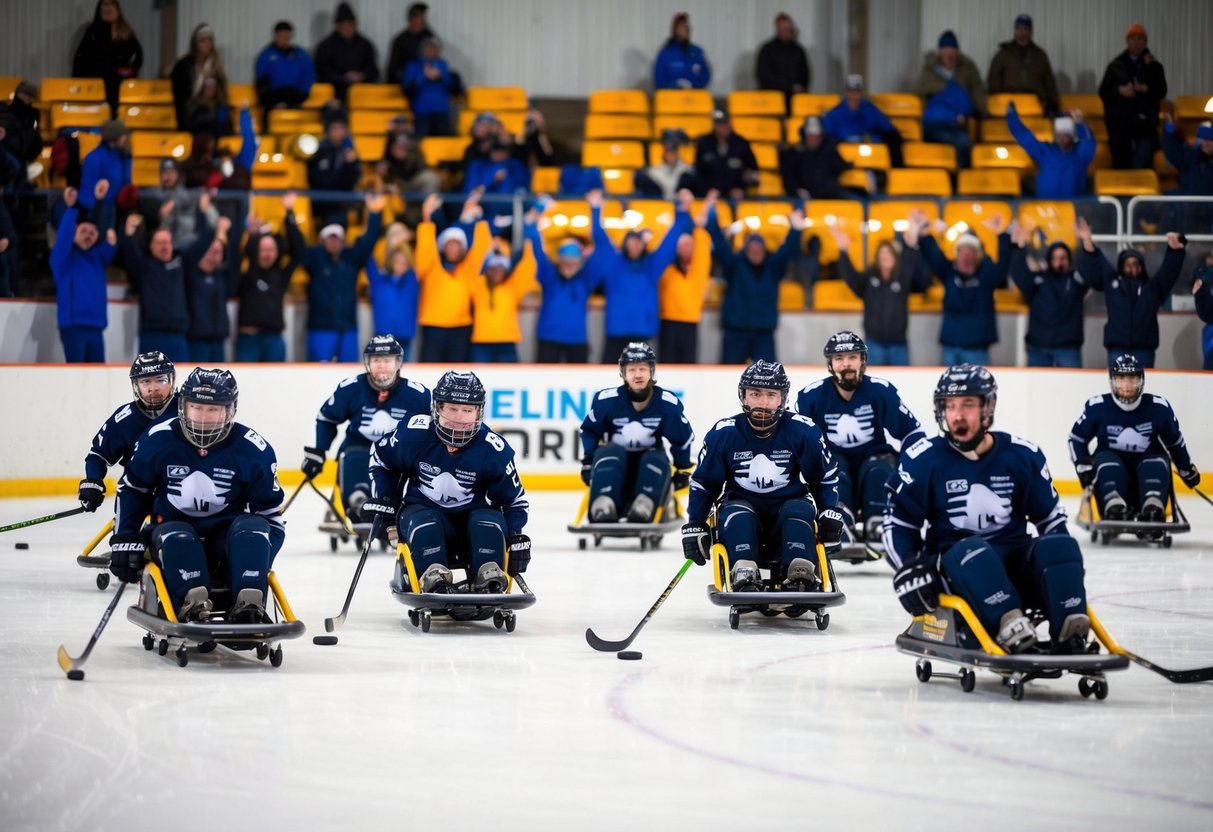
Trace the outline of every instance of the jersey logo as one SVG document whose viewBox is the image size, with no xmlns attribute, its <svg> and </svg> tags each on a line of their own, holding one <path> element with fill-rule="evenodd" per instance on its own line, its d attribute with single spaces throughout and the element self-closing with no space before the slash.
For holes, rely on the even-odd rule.
<svg viewBox="0 0 1213 832">
<path fill-rule="evenodd" d="M 859 411 L 854 414 L 844 413 L 840 414 L 828 413 L 824 417 L 827 427 L 826 438 L 830 443 L 843 448 L 855 448 L 870 442 L 875 438 L 874 415 L 869 406 L 865 412 Z"/>
<path fill-rule="evenodd" d="M 638 450 L 651 448 L 656 445 L 655 432 L 655 427 L 648 427 L 640 420 L 627 420 L 612 436 L 611 443 L 620 445 L 629 450 Z"/>
<path fill-rule="evenodd" d="M 930 440 L 924 437 L 912 444 L 908 449 L 904 451 L 905 455 L 911 459 L 915 459 L 930 447 Z"/>
<path fill-rule="evenodd" d="M 763 454 L 759 454 L 745 464 L 739 467 L 736 479 L 737 484 L 749 491 L 757 493 L 769 493 L 785 487 L 789 484 L 790 478 L 786 469 Z"/>
<path fill-rule="evenodd" d="M 741 451 L 733 453 L 733 461 L 740 461 L 751 460 L 753 457 L 753 451 Z"/>
<path fill-rule="evenodd" d="M 170 477 L 167 486 L 167 495 L 169 503 L 183 513 L 191 517 L 208 517 L 219 513 L 228 507 L 226 496 L 231 490 L 231 475 L 220 476 L 217 472 L 215 479 L 200 471 L 195 471 L 180 479 Z"/>
<path fill-rule="evenodd" d="M 503 452 L 505 449 L 505 441 L 498 435 L 491 432 L 485 432 L 485 441 L 498 452 Z"/>
<path fill-rule="evenodd" d="M 184 478 L 189 475 L 190 471 L 189 466 L 174 465 L 169 465 L 167 468 L 167 476 L 172 479 L 179 479 Z"/>
<path fill-rule="evenodd" d="M 467 505 L 472 501 L 473 495 L 471 490 L 460 483 L 453 474 L 446 472 L 435 475 L 422 472 L 419 490 L 430 501 L 443 508 L 457 508 Z"/>
<path fill-rule="evenodd" d="M 426 429 L 429 427 L 431 416 L 420 414 L 412 417 L 409 421 L 407 427 L 412 428 Z"/>
<path fill-rule="evenodd" d="M 983 534 L 988 534 L 999 530 L 1007 526 L 1011 519 L 1011 502 L 1010 497 L 997 493 L 983 483 L 975 483 L 970 486 L 966 493 L 957 493 L 948 498 L 948 510 L 949 519 L 956 528 Z M 952 483 L 964 481 L 950 481 L 947 486 L 950 494 Z M 1004 488 L 1009 491 L 1014 486 L 1009 483 Z"/>
<path fill-rule="evenodd" d="M 260 450 L 264 452 L 267 448 L 267 442 L 255 431 L 250 429 L 244 434 L 244 438 L 254 445 Z"/>
<path fill-rule="evenodd" d="M 399 417 L 386 410 L 374 409 L 363 407 L 361 415 L 361 421 L 357 431 L 368 440 L 374 442 L 391 432 L 395 429 L 399 421 Z"/>
<path fill-rule="evenodd" d="M 114 415 L 113 420 L 115 424 L 120 422 L 132 414 L 132 406 L 128 404 L 123 407 Z"/>
<path fill-rule="evenodd" d="M 958 480 L 950 480 L 946 482 L 946 490 L 948 494 L 963 493 L 968 490 L 969 486 L 968 481 L 964 479 L 960 479 Z"/>
<path fill-rule="evenodd" d="M 1147 423 L 1133 427 L 1124 427 L 1109 425 L 1108 429 L 1110 446 L 1112 450 L 1136 453 L 1142 453 L 1147 450 L 1151 442 L 1152 426 Z"/>
</svg>

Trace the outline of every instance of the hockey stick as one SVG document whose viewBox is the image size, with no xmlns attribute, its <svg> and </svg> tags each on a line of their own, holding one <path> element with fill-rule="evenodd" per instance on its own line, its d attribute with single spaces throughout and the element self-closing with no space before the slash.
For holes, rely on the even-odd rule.
<svg viewBox="0 0 1213 832">
<path fill-rule="evenodd" d="M 514 576 L 512 580 L 515 582 L 523 593 L 528 595 L 532 594 L 525 580 L 520 573 L 520 574 Z"/>
<path fill-rule="evenodd" d="M 673 591 L 693 563 L 691 560 L 686 560 L 683 565 L 656 601 L 650 608 L 632 632 L 626 639 L 619 641 L 607 641 L 596 635 L 591 628 L 587 628 L 585 635 L 588 643 L 593 649 L 603 652 L 617 652 L 625 649 L 632 643 L 639 633 Z"/>
<path fill-rule="evenodd" d="M 298 495 L 300 494 L 306 484 L 309 480 L 305 477 L 305 481 L 300 483 L 293 493 L 289 497 L 280 509 L 280 515 L 284 515 Z"/>
<path fill-rule="evenodd" d="M 1088 615 L 1092 628 L 1100 640 L 1107 648 L 1112 653 L 1121 655 L 1177 684 L 1184 684 L 1201 682 L 1213 680 L 1213 667 L 1196 668 L 1185 670 L 1171 670 L 1162 667 L 1121 647 L 1107 632 L 1094 612 L 1088 606 Z"/>
<path fill-rule="evenodd" d="M 1206 502 L 1213 506 L 1213 500 L 1208 496 L 1197 488 L 1193 486 L 1192 491 L 1202 498 Z"/>
<path fill-rule="evenodd" d="M 0 527 L 0 533 L 6 532 L 64 518 L 84 513 L 86 509 L 82 505 L 72 509 Z"/>
<path fill-rule="evenodd" d="M 320 497 L 327 503 L 334 515 L 341 523 L 346 532 L 356 538 L 357 534 L 352 524 L 345 513 L 338 510 L 333 500 L 318 488 L 310 478 L 307 482 Z"/>
<path fill-rule="evenodd" d="M 341 611 L 337 616 L 325 619 L 325 630 L 330 633 L 335 631 L 343 625 L 349 610 L 356 587 L 358 583 L 371 547 L 377 537 L 382 525 L 381 516 L 377 514 L 372 524 L 372 531 L 365 539 L 354 575 Z"/>
<path fill-rule="evenodd" d="M 78 680 L 83 678 L 83 671 L 79 669 L 86 661 L 110 619 L 128 584 L 124 581 L 119 583 L 119 588 L 103 614 L 86 647 L 82 654 L 77 658 L 70 657 L 62 643 L 58 649 L 58 663 L 62 670 L 71 678 Z"/>
</svg>

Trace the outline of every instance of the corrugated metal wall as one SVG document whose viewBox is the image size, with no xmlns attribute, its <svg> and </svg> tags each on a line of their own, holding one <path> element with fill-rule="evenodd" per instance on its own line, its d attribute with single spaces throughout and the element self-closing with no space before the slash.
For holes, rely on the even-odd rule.
<svg viewBox="0 0 1213 832">
<path fill-rule="evenodd" d="M 69 76 L 73 54 L 85 26 L 93 20 L 96 0 L 0 0 L 0 74 L 33 78 Z M 154 77 L 159 74 L 159 15 L 153 9 L 152 0 L 119 0 L 124 16 L 131 25 L 143 48 L 145 61 L 141 77 Z"/>
</svg>

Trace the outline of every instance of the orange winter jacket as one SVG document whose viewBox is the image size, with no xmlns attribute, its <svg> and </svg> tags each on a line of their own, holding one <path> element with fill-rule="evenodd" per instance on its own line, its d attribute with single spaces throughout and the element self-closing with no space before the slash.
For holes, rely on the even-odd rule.
<svg viewBox="0 0 1213 832">
<path fill-rule="evenodd" d="M 418 323 L 423 326 L 448 327 L 467 326 L 473 324 L 471 291 L 473 279 L 479 276 L 492 242 L 491 235 L 487 222 L 481 220 L 475 224 L 471 242 L 466 256 L 450 272 L 443 265 L 437 247 L 435 226 L 431 221 L 418 224 L 415 251 L 415 269 L 420 285 Z"/>
<path fill-rule="evenodd" d="M 472 343 L 520 343 L 521 333 L 518 321 L 518 308 L 525 296 L 537 287 L 536 274 L 537 268 L 531 242 L 527 241 L 523 255 L 507 278 L 495 287 L 490 287 L 486 276 L 482 274 L 475 276 L 472 281 L 472 300 L 474 308 Z"/>
<path fill-rule="evenodd" d="M 710 276 L 712 261 L 711 237 L 703 228 L 696 228 L 693 234 L 694 246 L 689 265 L 685 273 L 673 264 L 665 269 L 659 283 L 659 316 L 661 320 L 692 323 L 698 323 L 702 316 L 707 286 Z"/>
</svg>

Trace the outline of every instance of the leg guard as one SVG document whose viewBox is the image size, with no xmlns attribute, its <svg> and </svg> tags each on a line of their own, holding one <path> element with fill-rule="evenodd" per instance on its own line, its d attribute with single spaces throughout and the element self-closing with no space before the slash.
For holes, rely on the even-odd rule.
<svg viewBox="0 0 1213 832">
<path fill-rule="evenodd" d="M 725 548 L 731 561 L 736 564 L 743 560 L 748 560 L 757 563 L 761 560 L 758 538 L 759 532 L 759 519 L 753 508 L 747 501 L 731 500 L 723 503 L 717 513 L 717 526 L 719 540 Z"/>
<path fill-rule="evenodd" d="M 975 536 L 958 542 L 944 552 L 941 561 L 942 571 L 952 591 L 959 595 L 970 604 L 988 633 L 996 636 L 1002 626 L 1003 617 L 1009 612 L 1023 609 L 1020 594 L 1009 577 L 1001 556 L 985 539 Z"/>
<path fill-rule="evenodd" d="M 1135 469 L 1139 511 L 1143 515 L 1140 519 L 1144 520 L 1148 519 L 1159 522 L 1165 519 L 1165 509 L 1171 489 L 1170 462 L 1166 457 L 1159 455 L 1148 455 L 1141 458 Z M 1145 515 L 1148 507 L 1152 516 L 1148 518 Z"/>
<path fill-rule="evenodd" d="M 418 506 L 408 506 L 400 512 L 398 522 L 399 539 L 407 544 L 409 549 L 407 557 L 411 560 L 410 574 L 420 576 L 433 564 L 448 566 L 446 520 L 438 511 Z"/>
<path fill-rule="evenodd" d="M 220 556 L 226 560 L 229 569 L 231 593 L 234 600 L 245 589 L 251 589 L 261 593 L 263 601 L 268 587 L 268 573 L 271 562 L 271 551 L 270 522 L 260 515 L 241 515 L 232 522 L 216 543 Z"/>
<path fill-rule="evenodd" d="M 356 522 L 361 521 L 361 506 L 369 497 L 371 493 L 369 470 L 369 450 L 356 448 L 340 452 L 338 459 L 338 486 L 342 499 L 342 503 L 351 521 Z"/>
<path fill-rule="evenodd" d="M 629 518 L 635 522 L 651 522 L 657 507 L 661 505 L 662 499 L 671 476 L 671 463 L 663 450 L 655 449 L 644 452 L 640 457 L 633 492 L 632 509 L 629 513 Z M 640 496 L 646 497 L 648 501 L 642 501 L 640 506 L 635 505 Z"/>
<path fill-rule="evenodd" d="M 621 446 L 609 444 L 601 446 L 594 451 L 590 489 L 590 503 L 592 507 L 599 497 L 605 497 L 614 502 L 617 514 L 623 495 L 623 490 L 627 461 L 627 451 Z"/>
<path fill-rule="evenodd" d="M 1080 548 L 1076 540 L 1068 535 L 1054 534 L 1037 539 L 1032 545 L 1028 554 L 1029 566 L 1034 576 L 1040 604 L 1048 616 L 1050 624 L 1050 637 L 1055 642 L 1061 641 L 1064 622 L 1071 615 L 1086 615 L 1087 604 L 1083 579 L 1084 570 Z"/>
<path fill-rule="evenodd" d="M 816 508 L 809 499 L 789 499 L 780 506 L 775 523 L 780 542 L 780 563 L 785 576 L 793 560 L 802 559 L 813 563 L 817 560 L 816 549 L 817 540 L 815 530 Z"/>
<path fill-rule="evenodd" d="M 858 476 L 859 491 L 861 495 L 862 517 L 866 520 L 882 518 L 887 496 L 886 486 L 890 477 L 895 473 L 898 458 L 892 454 L 881 454 L 869 458 L 861 465 Z"/>
<path fill-rule="evenodd" d="M 193 527 L 184 521 L 171 521 L 158 524 L 152 532 L 152 543 L 153 553 L 161 567 L 167 588 L 175 608 L 179 608 L 189 590 L 200 587 L 209 592 L 211 588 L 210 574 L 205 551 Z"/>
<path fill-rule="evenodd" d="M 1101 517 L 1112 519 L 1107 517 L 1109 508 L 1113 508 L 1113 515 L 1118 513 L 1117 506 L 1126 505 L 1130 495 L 1128 488 L 1128 473 L 1119 454 L 1113 451 L 1102 451 L 1094 454 L 1095 474 L 1094 491 Z"/>
<path fill-rule="evenodd" d="M 837 465 L 838 479 L 838 501 L 837 508 L 853 522 L 857 514 L 857 506 L 855 500 L 855 482 L 851 466 L 847 459 L 838 454 L 833 457 Z"/>
<path fill-rule="evenodd" d="M 467 534 L 470 552 L 468 572 L 470 577 L 476 575 L 485 564 L 492 563 L 504 570 L 506 563 L 505 541 L 507 528 L 504 516 L 501 512 L 493 509 L 476 509 L 471 512 L 468 518 L 468 527 Z"/>
</svg>

